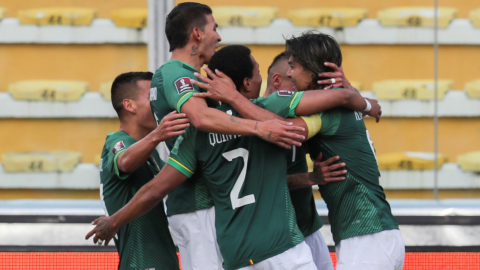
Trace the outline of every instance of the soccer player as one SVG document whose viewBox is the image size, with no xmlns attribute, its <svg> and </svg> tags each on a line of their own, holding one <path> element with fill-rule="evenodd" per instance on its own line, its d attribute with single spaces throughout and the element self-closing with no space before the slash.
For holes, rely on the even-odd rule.
<svg viewBox="0 0 480 270">
<path fill-rule="evenodd" d="M 189 2 L 177 5 L 167 16 L 165 32 L 169 43 L 172 54 L 171 60 L 165 63 L 156 71 L 152 81 L 150 96 L 151 108 L 158 123 L 166 115 L 173 110 L 186 114 L 192 125 L 200 130 L 224 134 L 249 135 L 256 135 L 266 140 L 288 148 L 292 145 L 300 145 L 299 140 L 303 140 L 303 137 L 294 133 L 295 128 L 282 121 L 261 121 L 281 118 L 254 105 L 241 95 L 232 105 L 243 117 L 256 120 L 241 119 L 210 107 L 208 105 L 215 107 L 219 104 L 200 98 L 192 97 L 192 93 L 200 91 L 198 87 L 192 84 L 190 80 L 194 78 L 193 73 L 198 72 L 201 66 L 208 63 L 222 39 L 216 31 L 217 25 L 209 7 L 202 4 Z M 204 269 L 205 265 L 209 265 L 209 269 L 221 269 L 222 259 L 219 253 L 215 234 L 213 202 L 203 180 L 194 176 L 169 194 L 166 204 L 169 222 L 179 248 L 184 269 Z M 166 143 L 169 152 L 172 148 L 175 140 L 170 140 Z"/>
<path fill-rule="evenodd" d="M 318 270 L 333 270 L 333 264 L 328 247 L 319 229 L 324 226 L 317 212 L 314 198 L 311 187 L 299 188 L 301 189 L 290 190 L 290 195 L 295 211 L 297 224 L 305 238 L 305 241 L 310 248 L 314 262 Z M 295 86 L 291 78 L 287 77 L 286 74 L 289 68 L 288 61 L 288 57 L 283 52 L 276 56 L 268 69 L 268 75 L 266 91 L 263 97 L 267 97 L 275 92 L 283 90 L 296 90 Z M 293 146 L 292 149 L 288 150 L 286 155 L 287 161 L 287 174 L 290 175 L 308 172 L 305 147 L 303 145 L 299 147 Z M 331 157 L 337 161 L 339 157 Z"/>
<path fill-rule="evenodd" d="M 340 156 L 340 161 L 346 163 L 347 174 L 345 181 L 319 186 L 320 192 L 328 207 L 332 233 L 335 241 L 338 261 L 337 270 L 353 269 L 358 270 L 393 270 L 402 269 L 404 260 L 405 251 L 402 237 L 398 228 L 398 224 L 392 214 L 384 192 L 379 183 L 379 172 L 373 145 L 363 120 L 362 112 L 339 107 L 323 112 L 311 119 L 320 130 L 318 134 L 307 143 L 308 150 L 313 160 L 322 152 L 325 159 L 333 156 Z M 319 80 L 318 74 L 328 71 L 321 63 L 330 61 L 340 67 L 342 63 L 342 56 L 340 48 L 335 40 L 327 35 L 308 32 L 298 37 L 294 37 L 286 41 L 286 51 L 289 56 L 289 63 L 290 67 L 287 74 L 293 81 L 298 90 L 322 89 L 329 86 L 324 84 L 326 80 Z"/>
<path fill-rule="evenodd" d="M 135 194 L 139 189 L 156 175 L 164 165 L 155 149 L 156 145 L 161 141 L 183 134 L 184 130 L 189 124 L 184 114 L 168 114 L 157 127 L 152 114 L 149 102 L 149 89 L 153 74 L 149 72 L 131 72 L 119 75 L 114 81 L 111 89 L 112 103 L 118 115 L 120 122 L 120 130 L 108 134 L 102 153 L 100 168 L 101 183 L 100 188 L 100 195 L 104 204 L 106 215 L 112 215 L 125 205 Z M 150 211 L 140 218 L 121 228 L 114 239 L 120 258 L 119 269 L 179 269 L 179 264 L 174 244 L 169 232 L 167 219 L 163 207 L 163 203 L 159 203 Z"/>
</svg>

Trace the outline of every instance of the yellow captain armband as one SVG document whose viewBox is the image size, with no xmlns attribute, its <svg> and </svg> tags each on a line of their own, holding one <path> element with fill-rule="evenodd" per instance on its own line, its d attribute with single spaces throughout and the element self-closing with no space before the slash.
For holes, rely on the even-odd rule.
<svg viewBox="0 0 480 270">
<path fill-rule="evenodd" d="M 308 130 L 308 133 L 307 140 L 311 138 L 317 134 L 320 131 L 322 123 L 321 116 L 320 114 L 315 114 L 313 115 L 307 116 L 303 116 L 301 117 L 305 122 L 307 126 Z"/>
</svg>

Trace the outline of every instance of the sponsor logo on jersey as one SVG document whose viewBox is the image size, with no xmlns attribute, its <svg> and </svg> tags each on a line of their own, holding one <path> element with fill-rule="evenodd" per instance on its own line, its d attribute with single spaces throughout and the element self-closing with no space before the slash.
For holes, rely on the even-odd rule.
<svg viewBox="0 0 480 270">
<path fill-rule="evenodd" d="M 157 100 L 157 89 L 155 86 L 154 88 L 150 88 L 150 101 L 154 101 Z"/>
<path fill-rule="evenodd" d="M 112 150 L 113 155 L 114 155 L 119 151 L 126 148 L 123 142 L 124 141 L 121 141 L 117 142 L 114 146 Z"/>
<path fill-rule="evenodd" d="M 280 90 L 277 92 L 279 96 L 290 96 L 294 94 L 296 92 L 294 91 L 284 90 Z"/>
<path fill-rule="evenodd" d="M 171 153 L 177 155 L 178 153 L 179 148 L 184 139 L 185 138 L 181 135 L 180 135 L 175 142 L 175 143 L 171 151 Z"/>
<path fill-rule="evenodd" d="M 189 77 L 183 77 L 175 81 L 175 86 L 178 93 L 179 94 L 181 94 L 188 91 L 193 91 L 194 89 Z"/>
</svg>

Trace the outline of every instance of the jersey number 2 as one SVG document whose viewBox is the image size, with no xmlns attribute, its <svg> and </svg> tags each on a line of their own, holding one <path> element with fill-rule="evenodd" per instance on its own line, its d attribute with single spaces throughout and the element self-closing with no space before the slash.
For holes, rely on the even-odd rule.
<svg viewBox="0 0 480 270">
<path fill-rule="evenodd" d="M 233 210 L 234 209 L 250 204 L 255 203 L 255 198 L 253 194 L 248 195 L 241 198 L 239 198 L 239 195 L 244 182 L 245 181 L 248 161 L 249 153 L 247 149 L 241 148 L 236 149 L 222 154 L 222 156 L 230 162 L 235 158 L 242 157 L 244 162 L 244 165 L 240 174 L 237 179 L 231 192 L 230 193 L 230 197 Z"/>
</svg>

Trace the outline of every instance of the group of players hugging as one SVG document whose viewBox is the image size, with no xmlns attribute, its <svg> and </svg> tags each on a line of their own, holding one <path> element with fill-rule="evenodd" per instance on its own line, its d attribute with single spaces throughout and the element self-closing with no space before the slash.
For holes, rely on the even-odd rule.
<svg viewBox="0 0 480 270">
<path fill-rule="evenodd" d="M 330 252 L 319 229 L 323 226 L 316 209 L 312 186 L 317 185 L 326 204 L 338 262 L 336 270 L 402 270 L 405 253 L 403 241 L 379 180 L 380 175 L 372 142 L 363 120 L 365 114 L 380 119 L 381 109 L 376 100 L 363 98 L 343 75 L 341 48 L 331 36 L 315 32 L 307 32 L 286 40 L 285 51 L 277 56 L 269 68 L 265 97 L 259 97 L 262 80 L 258 64 L 248 48 L 240 45 L 227 46 L 217 51 L 221 40 L 211 9 L 206 5 L 188 2 L 177 5 L 167 16 L 165 31 L 173 57 L 154 72 L 130 72 L 119 75 L 111 86 L 112 102 L 120 121 L 120 130 L 107 135 L 100 164 L 101 187 L 100 191 L 106 214 L 93 222 L 95 228 L 87 234 L 86 239 L 94 235 L 94 243 L 106 245 L 113 238 L 120 257 L 119 269 L 180 269 L 175 244 L 178 248 L 183 270 L 250 269 L 295 270 L 312 269 L 333 270 Z M 307 172 L 307 152 L 314 162 L 314 172 Z M 199 72 L 203 66 L 207 77 Z"/>
</svg>

